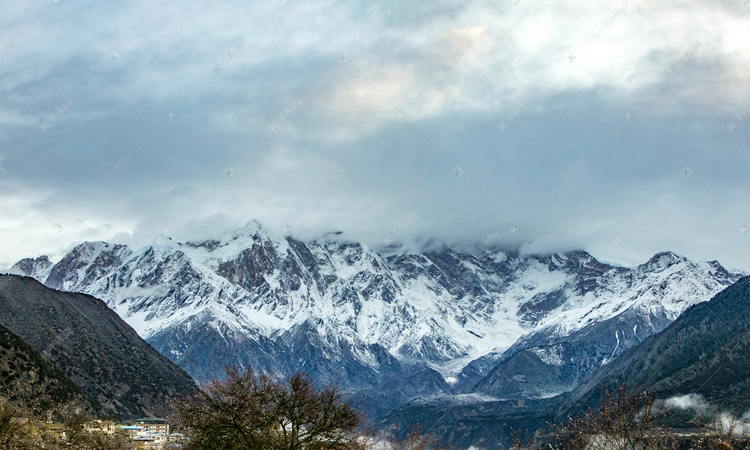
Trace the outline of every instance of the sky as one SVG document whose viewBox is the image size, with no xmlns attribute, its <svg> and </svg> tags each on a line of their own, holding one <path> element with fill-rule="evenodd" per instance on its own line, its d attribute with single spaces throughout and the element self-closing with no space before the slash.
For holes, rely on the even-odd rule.
<svg viewBox="0 0 750 450">
<path fill-rule="evenodd" d="M 183 241 L 217 236 L 255 219 L 271 232 L 310 240 L 338 230 L 342 236 L 377 248 L 433 240 L 458 245 L 485 244 L 532 254 L 585 249 L 601 260 L 633 266 L 664 250 L 750 271 L 750 47 L 750 0 L 616 0 L 374 1 L 278 0 L 191 2 L 172 0 L 109 2 L 61 0 L 0 1 L 0 262 L 0 268 L 45 253 L 54 261 L 79 242 L 99 240 L 142 247 L 161 234 Z"/>
</svg>

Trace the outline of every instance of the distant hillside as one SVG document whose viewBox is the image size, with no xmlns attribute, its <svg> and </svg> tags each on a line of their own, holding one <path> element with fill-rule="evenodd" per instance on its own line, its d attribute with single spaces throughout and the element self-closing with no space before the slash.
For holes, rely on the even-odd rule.
<svg viewBox="0 0 750 450">
<path fill-rule="evenodd" d="M 710 404 L 721 407 L 726 411 L 733 411 L 741 415 L 750 408 L 750 277 L 745 277 L 716 295 L 709 301 L 692 306 L 666 329 L 627 351 L 600 370 L 576 391 L 572 399 L 590 403 L 598 394 L 598 383 L 606 376 L 610 382 L 620 380 L 637 389 L 651 388 L 660 399 L 693 393 L 703 395 Z"/>
<path fill-rule="evenodd" d="M 168 412 L 170 399 L 197 390 L 196 384 L 184 371 L 157 352 L 100 300 L 85 294 L 63 293 L 46 287 L 32 278 L 0 274 L 0 323 L 25 341 L 89 395 L 101 404 L 105 411 L 123 417 L 162 415 Z"/>
<path fill-rule="evenodd" d="M 512 399 L 476 394 L 452 398 L 439 396 L 422 400 L 416 400 L 393 412 L 381 422 L 382 426 L 394 426 L 403 433 L 415 419 L 430 428 L 434 434 L 443 437 L 456 437 L 455 442 L 462 446 L 479 441 L 508 446 L 513 430 L 528 434 L 540 429 L 542 434 L 552 431 L 548 427 L 550 423 L 563 421 L 569 416 L 597 405 L 601 397 L 601 382 L 606 378 L 608 383 L 623 382 L 636 392 L 650 388 L 657 398 L 663 399 L 690 394 L 701 394 L 710 405 L 741 416 L 750 409 L 750 277 L 744 277 L 706 301 L 690 307 L 665 329 L 630 348 L 608 363 L 595 370 L 572 392 L 545 399 L 527 400 L 522 403 Z M 491 371 L 489 376 L 478 385 L 479 391 L 493 389 L 497 392 L 513 394 L 520 386 L 551 385 L 556 382 L 555 375 L 539 356 L 544 356 L 525 351 L 515 354 Z M 583 330 L 583 337 L 575 340 L 576 345 L 589 344 L 591 354 L 599 347 L 599 338 L 607 334 L 624 336 L 616 318 Z M 694 426 L 687 422 L 694 417 L 692 411 L 678 414 L 669 413 L 670 423 L 675 426 Z M 510 375 L 522 370 L 530 375 L 519 381 Z M 577 355 L 572 345 L 564 343 L 564 353 Z"/>
<path fill-rule="evenodd" d="M 63 416 L 94 415 L 99 412 L 100 406 L 84 393 L 66 376 L 50 364 L 32 347 L 5 327 L 0 324 L 0 397 L 16 408 L 34 413 L 41 413 L 51 410 Z"/>
</svg>

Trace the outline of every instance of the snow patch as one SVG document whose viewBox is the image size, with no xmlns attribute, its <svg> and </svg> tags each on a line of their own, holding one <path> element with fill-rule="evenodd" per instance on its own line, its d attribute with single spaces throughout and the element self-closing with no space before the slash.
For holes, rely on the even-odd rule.
<svg viewBox="0 0 750 450">
<path fill-rule="evenodd" d="M 561 348 L 558 346 L 550 348 L 534 348 L 530 350 L 543 362 L 548 365 L 555 366 L 560 366 L 564 365 L 561 353 Z"/>
</svg>

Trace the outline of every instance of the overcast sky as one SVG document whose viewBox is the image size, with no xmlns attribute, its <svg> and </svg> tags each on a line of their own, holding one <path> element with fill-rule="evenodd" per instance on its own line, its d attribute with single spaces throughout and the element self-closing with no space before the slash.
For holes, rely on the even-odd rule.
<svg viewBox="0 0 750 450">
<path fill-rule="evenodd" d="M 215 236 L 255 218 L 272 232 L 310 239 L 335 230 L 375 247 L 432 238 L 453 242 L 487 242 L 538 253 L 584 249 L 607 261 L 634 265 L 663 250 L 750 270 L 750 50 L 750 4 L 749 0 L 441 1 L 365 1 L 280 0 L 192 2 L 172 0 L 113 2 L 1 0 L 0 27 L 0 268 L 25 257 L 46 254 L 55 260 L 80 241 L 96 239 L 142 247 L 162 233 L 183 240 Z"/>
</svg>

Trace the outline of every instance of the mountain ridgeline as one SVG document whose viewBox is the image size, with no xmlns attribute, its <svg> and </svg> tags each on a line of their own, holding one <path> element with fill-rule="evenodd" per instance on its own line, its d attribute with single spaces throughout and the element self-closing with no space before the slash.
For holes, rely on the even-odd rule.
<svg viewBox="0 0 750 450">
<path fill-rule="evenodd" d="M 19 381 L 30 378 L 34 389 L 18 385 L 6 384 L 10 395 L 36 396 L 43 387 L 42 379 L 47 379 L 53 394 L 59 391 L 60 405 L 74 400 L 85 404 L 80 391 L 90 396 L 88 408 L 82 405 L 80 414 L 99 411 L 103 414 L 127 418 L 163 415 L 170 411 L 170 399 L 194 392 L 198 388 L 189 375 L 155 350 L 102 301 L 85 294 L 60 292 L 46 287 L 32 278 L 0 274 L 0 324 L 7 330 L 11 347 L 23 350 L 29 363 L 21 369 L 18 363 L 8 362 L 19 369 L 16 375 Z M 46 401 L 50 394 L 43 394 L 38 400 Z M 55 368 L 48 367 L 45 360 Z"/>
<path fill-rule="evenodd" d="M 727 413 L 734 413 L 741 417 L 750 407 L 750 277 L 745 277 L 716 295 L 710 301 L 695 305 L 686 311 L 666 329 L 627 351 L 611 363 L 601 368 L 575 390 L 571 398 L 580 402 L 589 403 L 595 399 L 595 386 L 606 377 L 609 382 L 620 381 L 635 389 L 651 389 L 656 397 L 664 399 L 692 394 L 701 395 L 706 402 L 714 407 L 720 407 Z"/>
<path fill-rule="evenodd" d="M 200 381 L 223 377 L 223 367 L 229 364 L 287 375 L 306 370 L 319 384 L 336 383 L 378 417 L 415 399 L 430 396 L 472 396 L 514 402 L 539 400 L 572 391 L 593 372 L 634 345 L 665 328 L 688 307 L 707 300 L 744 274 L 728 271 L 717 262 L 695 262 L 670 252 L 660 253 L 638 267 L 628 268 L 602 263 L 583 251 L 549 255 L 525 255 L 479 246 L 469 252 L 443 245 L 430 245 L 421 250 L 394 249 L 376 250 L 359 243 L 343 241 L 335 234 L 307 242 L 284 236 L 273 236 L 253 221 L 244 227 L 212 240 L 182 243 L 163 236 L 141 249 L 101 242 L 86 242 L 75 247 L 56 264 L 43 257 L 18 261 L 11 272 L 32 276 L 51 288 L 89 294 L 103 300 L 155 348 Z"/>
</svg>

